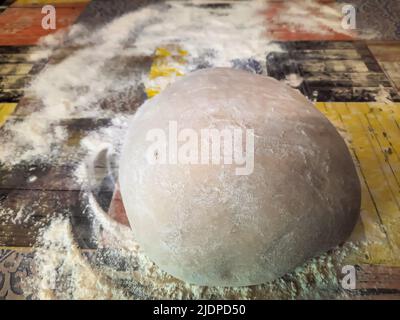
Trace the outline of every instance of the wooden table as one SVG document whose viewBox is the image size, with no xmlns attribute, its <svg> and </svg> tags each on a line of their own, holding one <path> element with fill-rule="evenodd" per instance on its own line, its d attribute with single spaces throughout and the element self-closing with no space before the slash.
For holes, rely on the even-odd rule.
<svg viewBox="0 0 400 320">
<path fill-rule="evenodd" d="M 357 165 L 363 190 L 361 219 L 352 236 L 353 240 L 383 239 L 378 244 L 374 243 L 368 246 L 364 257 L 356 261 L 357 279 L 357 289 L 349 293 L 354 299 L 400 298 L 400 179 L 400 130 L 399 61 L 400 43 L 396 41 L 386 42 L 367 42 L 350 39 L 339 34 L 330 34 L 324 37 L 316 34 L 289 32 L 275 32 L 276 39 L 286 52 L 271 52 L 267 57 L 269 75 L 281 80 L 292 74 L 296 74 L 303 80 L 299 89 L 315 103 L 316 107 L 328 117 L 347 141 Z M 96 244 L 90 231 L 91 219 L 83 213 L 86 204 L 82 199 L 82 188 L 73 177 L 74 167 L 61 159 L 57 164 L 40 161 L 32 163 L 22 163 L 10 168 L 0 167 L 0 207 L 3 213 L 0 217 L 0 298 L 13 299 L 31 298 L 25 296 L 19 284 L 32 274 L 33 248 L 40 228 L 49 224 L 57 211 L 69 217 L 73 226 L 76 241 L 82 250 L 96 251 Z M 56 63 L 75 49 L 66 47 L 58 51 L 60 55 L 34 64 L 28 61 L 30 52 L 40 49 L 34 45 L 41 34 L 37 29 L 18 25 L 18 20 L 11 17 L 27 15 L 34 18 L 39 7 L 37 2 L 18 0 L 0 14 L 0 126 L 7 121 L 21 120 L 41 107 L 40 101 L 24 97 L 24 90 L 29 83 L 47 63 Z M 60 152 L 77 152 L 76 158 L 81 157 L 78 146 L 80 139 L 90 132 L 107 125 L 111 119 L 84 118 L 61 121 L 58 125 L 68 129 L 69 136 L 66 149 Z M 103 207 L 123 223 L 127 222 L 120 199 L 114 185 L 107 184 L 100 192 L 104 200 Z M 67 17 L 63 26 L 71 24 L 84 9 L 88 2 L 53 1 Z M 129 62 L 149 73 L 153 71 L 162 55 L 136 58 Z M 150 87 L 137 93 L 135 100 L 126 101 L 126 114 L 132 114 L 148 95 L 158 94 Z M 382 87 L 389 93 L 392 103 L 386 104 L 374 101 Z M 29 208 L 35 214 L 26 220 L 12 219 L 21 208 Z M 97 5 L 93 1 L 82 15 L 92 17 L 90 10 Z M 13 19 L 13 28 L 1 28 L 2 24 L 8 24 Z M 284 5 L 277 2 L 276 7 L 269 10 L 280 10 Z M 266 21 L 272 17 L 270 11 L 266 16 Z M 13 1 L 5 1 L 7 6 Z"/>
</svg>

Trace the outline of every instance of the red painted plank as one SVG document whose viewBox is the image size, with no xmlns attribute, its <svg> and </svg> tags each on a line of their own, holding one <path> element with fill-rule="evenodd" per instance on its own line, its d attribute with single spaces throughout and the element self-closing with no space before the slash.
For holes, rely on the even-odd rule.
<svg viewBox="0 0 400 320">
<path fill-rule="evenodd" d="M 282 41 L 310 41 L 314 40 L 319 41 L 334 41 L 353 40 L 356 35 L 352 36 L 342 33 L 336 32 L 321 24 L 321 26 L 314 32 L 307 31 L 300 28 L 295 29 L 289 20 L 287 24 L 279 22 L 279 15 L 289 9 L 290 3 L 281 1 L 283 2 L 272 2 L 268 4 L 268 8 L 263 14 L 265 15 L 267 22 L 267 37 L 273 40 Z M 304 16 L 304 22 L 315 16 L 324 18 L 323 13 L 316 8 L 310 8 L 304 7 L 304 10 L 308 11 L 308 14 Z M 329 5 L 333 1 L 328 0 L 324 1 L 317 1 L 325 6 Z M 324 33 L 320 31 L 324 29 Z"/>
<path fill-rule="evenodd" d="M 43 36 L 53 33 L 70 25 L 74 22 L 85 7 L 86 6 L 81 5 L 74 7 L 62 7 L 56 8 L 57 30 L 47 30 L 43 29 L 41 23 L 44 16 L 41 12 L 41 7 L 33 8 L 34 7 L 20 8 L 7 8 L 0 16 L 0 46 L 15 45 L 34 45 Z"/>
</svg>

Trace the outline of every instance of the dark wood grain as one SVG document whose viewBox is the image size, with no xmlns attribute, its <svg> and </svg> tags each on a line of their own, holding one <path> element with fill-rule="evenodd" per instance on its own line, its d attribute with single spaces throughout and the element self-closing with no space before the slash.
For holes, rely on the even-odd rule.
<svg viewBox="0 0 400 320">
<path fill-rule="evenodd" d="M 376 96 L 382 87 L 389 93 L 392 101 L 400 101 L 400 97 L 397 90 L 382 69 L 369 49 L 365 42 L 359 41 L 352 42 L 348 41 L 333 41 L 329 42 L 313 41 L 295 41 L 291 42 L 276 42 L 285 52 L 270 52 L 267 57 L 268 75 L 282 81 L 291 74 L 295 74 L 304 80 L 298 89 L 310 99 L 321 102 L 333 102 L 337 101 L 356 102 L 368 102 L 376 100 Z"/>
<path fill-rule="evenodd" d="M 0 190 L 0 205 L 3 213 L 0 216 L 0 246 L 19 247 L 30 247 L 34 245 L 42 228 L 47 226 L 55 217 L 64 217 L 70 219 L 73 224 L 75 239 L 82 248 L 94 248 L 96 242 L 91 231 L 92 222 L 90 214 L 85 211 L 86 202 L 82 199 L 80 191 L 65 191 L 17 190 Z M 7 215 L 8 210 L 13 214 Z"/>
</svg>

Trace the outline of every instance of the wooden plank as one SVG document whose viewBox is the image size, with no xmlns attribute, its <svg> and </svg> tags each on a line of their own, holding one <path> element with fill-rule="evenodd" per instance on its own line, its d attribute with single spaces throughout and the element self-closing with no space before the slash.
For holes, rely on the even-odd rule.
<svg viewBox="0 0 400 320">
<path fill-rule="evenodd" d="M 35 48 L 32 46 L 6 46 L 0 45 L 0 54 L 28 54 L 30 51 L 31 50 Z"/>
<path fill-rule="evenodd" d="M 350 72 L 348 73 L 333 73 L 329 74 L 325 73 L 317 74 L 313 74 L 307 77 L 307 81 L 330 81 L 334 82 L 343 81 L 352 81 L 355 87 L 362 87 L 366 83 L 373 82 L 374 85 L 367 85 L 373 87 L 378 83 L 384 83 L 389 81 L 386 75 L 382 73 L 364 72 Z"/>
<path fill-rule="evenodd" d="M 400 268 L 398 267 L 377 266 L 371 265 L 360 265 L 358 269 L 356 274 L 357 278 L 356 283 L 356 289 L 366 289 L 370 288 L 379 289 L 394 289 L 399 291 L 398 293 L 400 294 Z"/>
<path fill-rule="evenodd" d="M 28 86 L 31 80 L 31 77 L 23 75 L 7 75 L 5 76 L 0 76 L 0 90 L 9 89 L 22 89 Z"/>
<path fill-rule="evenodd" d="M 400 268 L 398 267 L 378 266 L 364 264 L 356 266 L 356 290 L 347 290 L 352 299 L 370 299 L 374 300 L 387 299 L 391 299 L 400 300 Z"/>
<path fill-rule="evenodd" d="M 96 242 L 91 231 L 92 219 L 85 209 L 86 204 L 82 199 L 79 191 L 60 191 L 38 190 L 6 190 L 2 189 L 0 193 L 1 214 L 0 215 L 0 246 L 27 247 L 34 245 L 41 229 L 49 224 L 53 218 L 60 216 L 70 217 L 73 227 L 75 237 L 81 247 L 94 247 Z"/>
<path fill-rule="evenodd" d="M 10 6 L 14 0 L 1 0 L 0 3 L 0 14 Z"/>
<path fill-rule="evenodd" d="M 307 59 L 299 65 L 302 71 L 312 73 L 317 73 L 330 72 L 335 73 L 335 72 L 339 73 L 346 72 L 368 72 L 369 70 L 364 61 L 360 60 L 344 60 L 340 61 L 334 60 L 322 61 L 319 59 L 312 60 Z"/>
<path fill-rule="evenodd" d="M 44 106 L 41 100 L 30 97 L 24 96 L 25 97 L 21 97 L 21 98 L 14 113 L 14 116 L 20 117 L 24 117 L 29 115 L 40 110 L 40 109 L 44 107 Z"/>
<path fill-rule="evenodd" d="M 14 111 L 17 105 L 16 103 L 0 103 L 0 127 L 5 123 L 7 119 Z"/>
<path fill-rule="evenodd" d="M 400 64 L 398 58 L 400 55 L 400 46 L 398 42 L 394 43 L 390 43 L 384 42 L 386 43 L 369 43 L 368 46 L 376 58 L 378 62 L 388 77 L 392 81 L 394 86 L 400 91 Z"/>
<path fill-rule="evenodd" d="M 362 192 L 361 205 L 361 213 L 360 213 L 362 228 L 364 232 L 365 240 L 368 244 L 366 248 L 366 255 L 355 258 L 358 262 L 362 261 L 372 263 L 379 263 L 391 261 L 392 253 L 386 231 L 381 219 L 380 214 L 369 185 L 368 178 L 364 172 L 365 168 L 369 164 L 361 154 L 357 155 L 357 151 L 358 147 L 365 147 L 357 144 L 357 137 L 364 137 L 368 134 L 364 129 L 354 118 L 352 114 L 352 109 L 356 108 L 368 112 L 364 104 L 355 103 L 349 107 L 347 103 L 336 103 L 325 103 L 325 108 L 322 109 L 329 119 L 336 126 L 344 136 L 346 141 L 349 145 L 360 179 Z M 356 241 L 360 241 L 360 226 L 354 230 L 351 238 Z M 368 144 L 368 139 L 364 138 L 363 142 Z"/>
<path fill-rule="evenodd" d="M 81 5 L 77 5 L 75 6 L 61 7 L 57 8 L 57 27 L 55 30 L 51 29 L 46 30 L 42 28 L 41 23 L 43 16 L 41 12 L 42 7 L 18 7 L 14 8 L 10 7 L 5 10 L 0 16 L 0 45 L 7 46 L 11 46 L 32 45 L 36 44 L 39 39 L 44 36 L 67 27 L 72 24 L 83 10 L 85 6 Z"/>
<path fill-rule="evenodd" d="M 299 40 L 297 41 L 289 41 L 291 42 L 283 41 L 272 41 L 272 44 L 276 44 L 283 47 L 286 50 L 292 51 L 301 50 L 315 50 L 316 48 L 320 50 L 353 50 L 355 41 L 326 41 L 322 40 L 310 41 L 303 41 Z"/>
<path fill-rule="evenodd" d="M 352 46 L 351 48 L 341 49 L 319 49 L 317 50 L 313 49 L 291 50 L 291 52 L 295 54 L 297 60 L 317 60 L 321 61 L 328 60 L 361 60 L 361 54 L 355 50 Z"/>
<path fill-rule="evenodd" d="M 2 89 L 4 90 L 0 90 L 0 103 L 17 103 L 23 95 L 23 90 L 19 89 Z"/>
<path fill-rule="evenodd" d="M 72 166 L 60 166 L 52 164 L 42 163 L 37 164 L 19 164 L 10 169 L 0 169 L 0 189 L 9 190 L 42 190 L 65 191 L 81 191 L 81 184 L 76 179 L 74 173 L 75 168 Z M 115 185 L 103 184 L 101 191 L 113 191 Z M 93 172 L 99 176 L 90 177 L 94 180 L 103 178 L 104 173 L 96 170 Z"/>
<path fill-rule="evenodd" d="M 376 101 L 376 98 L 379 93 L 381 89 L 380 87 L 353 87 L 349 88 L 341 87 L 336 88 L 310 87 L 309 89 L 313 93 L 309 94 L 310 98 L 316 101 L 327 101 L 340 102 L 367 102 Z M 384 90 L 389 93 L 390 99 L 395 102 L 400 101 L 400 97 L 395 89 L 387 86 Z"/>
<path fill-rule="evenodd" d="M 398 62 L 381 62 L 381 65 L 384 71 L 387 75 L 392 81 L 395 87 L 399 90 L 400 90 L 400 63 Z"/>
<path fill-rule="evenodd" d="M 306 42 L 297 41 L 288 43 L 275 42 L 283 48 L 284 52 L 269 52 L 267 56 L 267 71 L 269 75 L 279 80 L 283 80 L 293 73 L 303 80 L 298 89 L 305 95 L 315 101 L 341 101 L 345 102 L 354 101 L 367 102 L 375 100 L 382 87 L 390 94 L 392 101 L 400 101 L 400 95 L 390 79 L 385 74 L 364 42 L 338 42 L 326 43 L 318 41 Z"/>
<path fill-rule="evenodd" d="M 0 75 L 28 75 L 31 70 L 33 66 L 32 64 L 24 63 L 17 63 L 13 64 L 0 64 Z"/>
<path fill-rule="evenodd" d="M 372 52 L 377 59 L 378 61 L 393 62 L 398 62 L 399 60 L 398 61 L 400 54 L 400 45 L 398 41 L 396 42 L 390 42 L 384 41 L 386 42 L 374 43 L 368 43 L 368 47 Z"/>
<path fill-rule="evenodd" d="M 15 54 L 9 53 L 5 53 L 1 54 L 0 52 L 0 64 L 9 63 L 20 63 L 29 61 L 29 58 L 30 54 L 18 53 L 13 53 Z"/>
<path fill-rule="evenodd" d="M 52 5 L 58 8 L 61 7 L 82 6 L 86 6 L 88 2 L 92 1 L 90 0 L 17 0 L 12 3 L 11 7 L 15 8 L 34 7 L 42 7 L 45 5 Z"/>
</svg>

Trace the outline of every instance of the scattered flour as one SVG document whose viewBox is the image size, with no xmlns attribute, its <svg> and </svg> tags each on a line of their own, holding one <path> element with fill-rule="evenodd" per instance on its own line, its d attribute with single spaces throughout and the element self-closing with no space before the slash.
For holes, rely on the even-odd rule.
<svg viewBox="0 0 400 320">
<path fill-rule="evenodd" d="M 51 60 L 35 79 L 25 94 L 39 103 L 40 108 L 23 119 L 13 119 L 7 122 L 4 128 L 5 141 L 0 146 L 0 163 L 11 166 L 23 161 L 45 160 L 50 162 L 59 157 L 59 146 L 64 144 L 68 136 L 67 129 L 59 124 L 64 119 L 112 117 L 110 126 L 93 132 L 83 139 L 80 146 L 92 160 L 101 150 L 110 150 L 117 154 L 129 116 L 123 113 L 99 108 L 100 102 L 110 95 L 151 83 L 151 79 L 141 70 L 127 69 L 126 61 L 152 55 L 158 47 L 176 44 L 188 52 L 186 64 L 178 66 L 184 74 L 200 67 L 223 66 L 235 66 L 234 61 L 253 59 L 259 62 L 265 72 L 265 56 L 270 51 L 282 51 L 276 43 L 270 43 L 266 35 L 269 27 L 264 16 L 268 3 L 261 1 L 234 1 L 230 7 L 207 9 L 179 1 L 152 5 L 124 15 L 93 32 L 78 24 L 69 29 L 43 38 L 38 46 L 42 49 L 31 54 L 30 61 Z M 99 226 L 98 232 L 107 236 L 95 251 L 84 252 L 78 248 L 73 238 L 71 222 L 65 218 L 54 218 L 50 225 L 43 228 L 35 248 L 34 271 L 25 284 L 25 293 L 31 293 L 37 299 L 104 299 L 145 298 L 275 298 L 324 297 L 333 293 L 326 289 L 339 287 L 335 270 L 349 248 L 342 249 L 315 259 L 285 278 L 262 286 L 235 288 L 217 288 L 193 286 L 175 279 L 162 271 L 142 253 L 129 229 L 116 223 L 98 207 L 97 202 L 89 190 L 87 194 L 87 211 Z M 297 2 L 284 14 L 275 17 L 276 22 L 286 24 L 291 28 L 298 28 L 323 33 L 327 30 L 319 27 L 321 23 L 343 34 L 343 29 L 338 29 L 339 17 L 337 12 L 325 7 L 327 18 L 320 18 L 306 13 L 315 8 L 315 2 L 307 1 L 302 4 Z M 104 263 L 92 264 L 90 256 L 94 255 L 110 255 L 113 260 L 123 259 L 127 265 L 126 272 L 118 271 Z M 21 207 L 18 212 L 1 208 L 0 216 L 9 218 L 16 224 L 31 217 L 25 213 L 28 209 Z M 86 162 L 80 161 L 75 172 L 77 181 L 83 186 L 87 185 L 89 178 Z M 104 254 L 102 246 L 110 249 Z"/>
<path fill-rule="evenodd" d="M 126 298 L 122 290 L 112 286 L 104 275 L 96 273 L 82 254 L 81 250 L 77 247 L 73 239 L 70 222 L 64 218 L 57 218 L 52 221 L 50 226 L 44 230 L 39 240 L 37 245 L 33 267 L 33 271 L 36 276 L 27 278 L 27 280 L 24 284 L 25 294 L 32 294 L 33 298 L 40 299 L 121 299 Z"/>
<path fill-rule="evenodd" d="M 52 57 L 55 61 L 47 64 L 45 68 L 34 80 L 25 95 L 36 99 L 42 107 L 21 120 L 11 120 L 6 123 L 4 132 L 5 142 L 0 145 L 0 162 L 11 165 L 24 161 L 47 158 L 54 159 L 58 154 L 57 147 L 67 139 L 66 129 L 58 124 L 63 119 L 106 116 L 108 110 L 100 110 L 97 103 L 114 92 L 123 92 L 130 88 L 153 81 L 140 71 L 124 70 L 124 59 L 132 59 L 136 57 L 152 56 L 157 47 L 172 44 L 178 44 L 189 53 L 182 73 L 186 73 L 200 67 L 220 66 L 234 66 L 233 60 L 258 60 L 263 70 L 266 52 L 276 49 L 277 43 L 270 45 L 266 35 L 269 27 L 265 13 L 270 3 L 260 0 L 231 2 L 231 6 L 217 9 L 207 9 L 188 3 L 177 1 L 151 5 L 126 14 L 112 21 L 94 32 L 79 24 L 44 38 L 39 43 L 41 49 L 32 53 L 31 60 L 35 61 Z M 321 24 L 341 33 L 345 32 L 340 25 L 341 17 L 337 10 L 324 6 L 317 5 L 315 1 L 308 1 L 290 3 L 290 7 L 274 17 L 274 23 L 286 24 L 291 28 L 301 28 L 316 33 L 325 33 L 327 28 L 321 28 Z M 324 12 L 325 18 L 311 14 L 314 9 Z M 108 112 L 108 116 L 119 116 Z"/>
<path fill-rule="evenodd" d="M 352 244 L 348 244 L 344 247 L 314 259 L 285 277 L 268 284 L 248 287 L 233 288 L 215 287 L 204 287 L 191 285 L 176 279 L 159 269 L 154 263 L 150 261 L 142 251 L 128 228 L 117 223 L 111 219 L 103 212 L 93 198 L 89 195 L 88 209 L 102 229 L 102 233 L 107 236 L 107 240 L 102 240 L 97 250 L 105 257 L 117 260 L 123 260 L 125 264 L 124 271 L 117 271 L 105 263 L 98 264 L 78 248 L 74 240 L 69 220 L 64 218 L 55 218 L 49 227 L 43 229 L 36 248 L 33 274 L 23 286 L 26 293 L 33 294 L 33 298 L 42 299 L 175 299 L 265 299 L 269 298 L 282 299 L 317 298 L 348 298 L 347 294 L 340 287 L 337 271 L 348 253 L 355 249 Z M 102 253 L 102 244 L 108 249 Z"/>
<path fill-rule="evenodd" d="M 377 32 L 367 29 L 346 30 L 342 26 L 343 15 L 342 10 L 343 3 L 332 3 L 324 5 L 317 1 L 313 0 L 303 0 L 301 1 L 291 1 L 284 4 L 284 9 L 280 11 L 280 13 L 275 15 L 272 19 L 275 25 L 284 25 L 291 31 L 299 31 L 314 34 L 320 34 L 325 35 L 335 33 L 350 36 L 354 36 L 356 33 L 358 38 L 371 39 L 378 36 Z"/>
<path fill-rule="evenodd" d="M 1 208 L 0 206 L 0 217 L 1 221 L 0 225 L 16 224 L 17 225 L 24 224 L 28 223 L 31 217 L 33 216 L 34 212 L 28 208 L 27 209 L 25 205 L 21 205 L 17 211 L 15 211 L 9 208 Z"/>
<path fill-rule="evenodd" d="M 15 216 L 12 217 L 11 222 L 15 223 L 16 224 L 22 223 L 21 222 L 24 218 L 23 211 L 24 213 L 24 206 L 22 206 L 18 211 Z"/>
<path fill-rule="evenodd" d="M 300 87 L 303 82 L 304 79 L 300 76 L 297 74 L 292 74 L 294 73 L 287 75 L 284 81 L 287 84 L 293 88 L 297 88 Z"/>
<path fill-rule="evenodd" d="M 380 84 L 378 93 L 374 96 L 376 102 L 387 104 L 393 103 L 393 101 L 391 99 L 391 97 L 390 92 L 381 85 Z"/>
<path fill-rule="evenodd" d="M 292 31 L 300 30 L 300 31 L 313 33 L 328 34 L 333 31 L 338 33 L 347 34 L 352 34 L 342 28 L 341 23 L 343 15 L 342 14 L 339 5 L 334 7 L 327 6 L 322 6 L 315 1 L 311 0 L 306 0 L 302 1 L 294 1 L 290 3 L 290 5 L 285 6 L 285 10 L 282 10 L 279 15 L 275 16 L 274 22 L 284 24 Z"/>
</svg>

